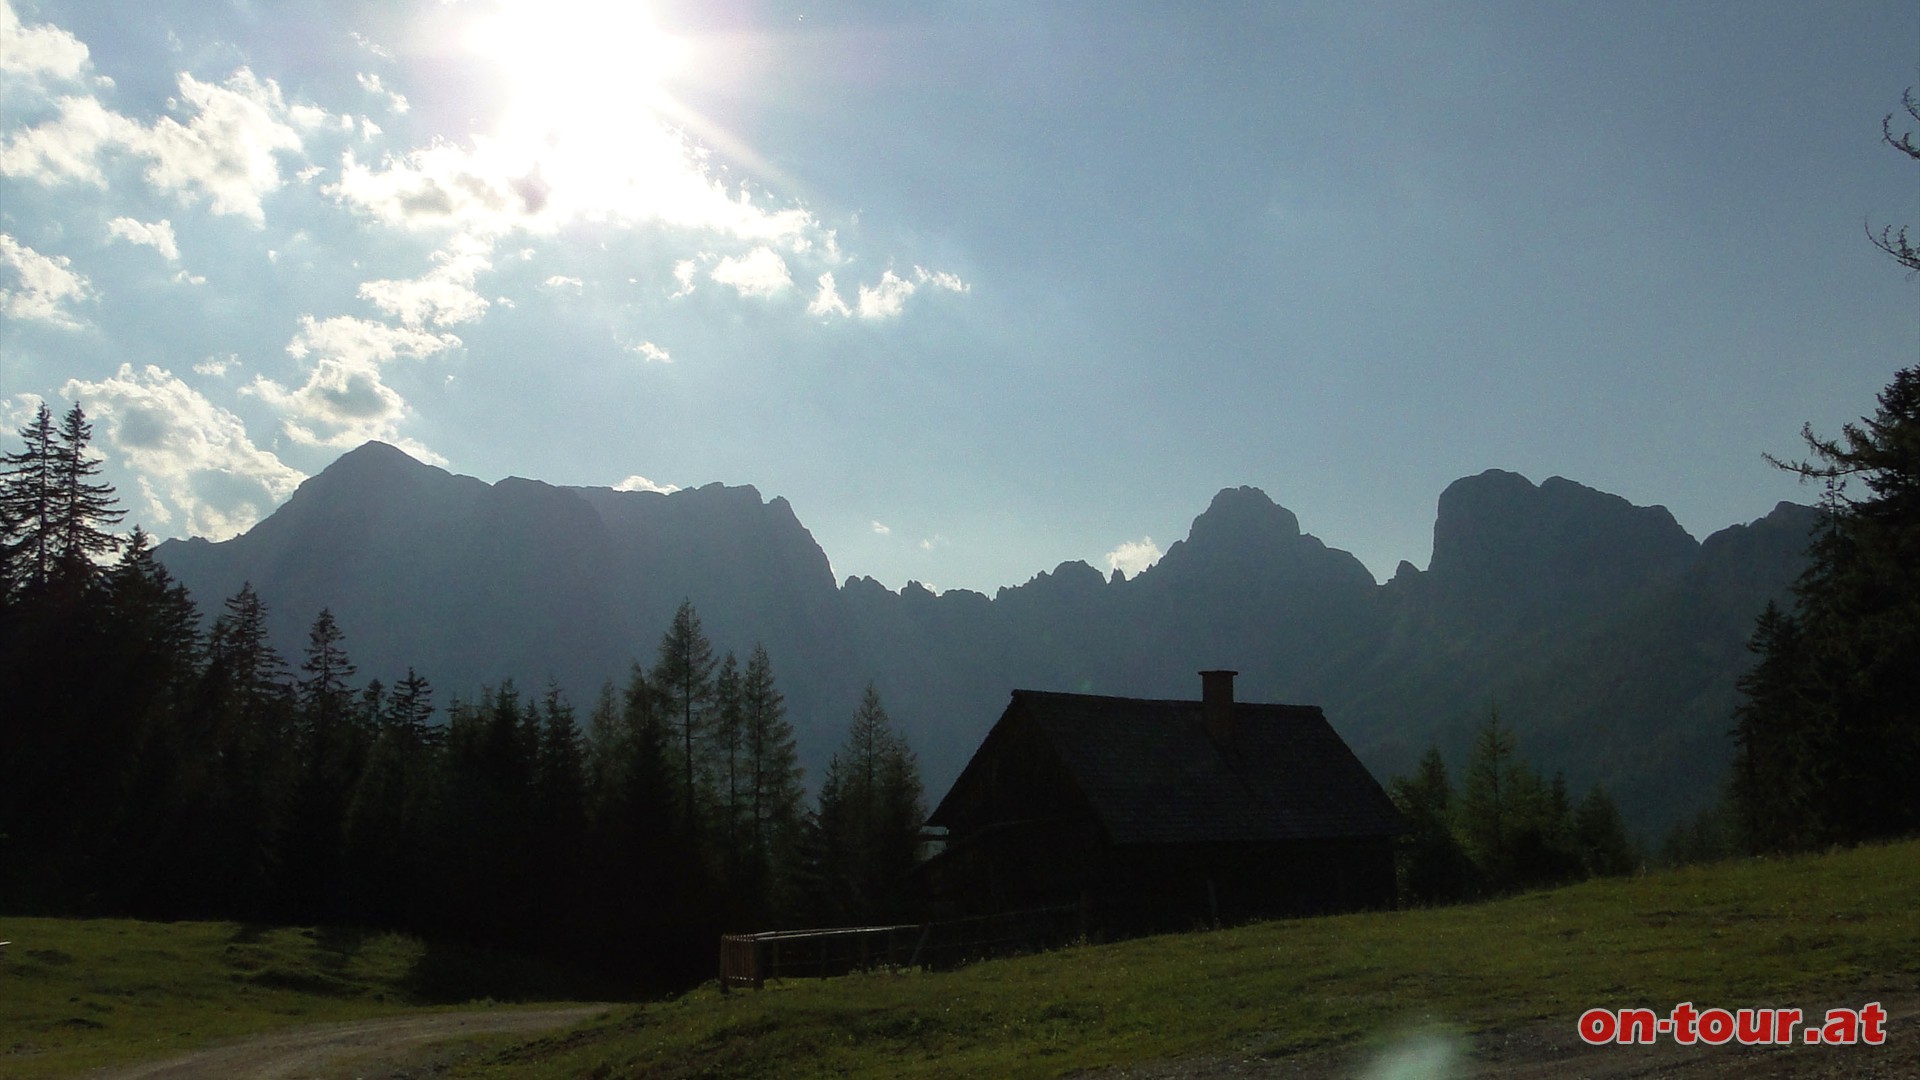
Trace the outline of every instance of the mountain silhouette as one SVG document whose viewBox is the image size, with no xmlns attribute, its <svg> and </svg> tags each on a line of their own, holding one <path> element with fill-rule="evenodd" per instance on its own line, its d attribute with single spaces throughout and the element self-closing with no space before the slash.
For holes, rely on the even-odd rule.
<svg viewBox="0 0 1920 1080">
<path fill-rule="evenodd" d="M 1492 703 L 1538 768 L 1564 771 L 1574 792 L 1604 782 L 1635 826 L 1652 831 L 1708 802 L 1730 755 L 1725 734 L 1755 615 L 1800 573 L 1815 511 L 1791 504 L 1696 543 L 1668 514 L 1555 476 L 1539 484 L 1497 469 L 1453 482 L 1439 497 L 1429 569 L 1404 564 L 1382 585 L 1353 556 L 1303 531 L 1295 515 L 1252 486 L 1221 490 L 1158 562 L 1130 579 L 1071 561 L 994 594 L 834 579 L 826 556 L 785 500 L 719 484 L 667 493 L 557 486 L 515 477 L 491 484 L 423 464 L 391 446 L 372 442 L 339 458 L 248 533 L 223 542 L 167 541 L 155 553 L 210 612 L 250 580 L 268 605 L 273 642 L 296 663 L 314 615 L 330 607 L 362 676 L 393 682 L 411 665 L 433 682 L 440 705 L 511 678 L 532 693 L 554 680 L 583 708 L 606 682 L 652 662 L 659 638 L 682 599 L 693 601 L 718 652 L 768 648 L 811 776 L 818 776 L 869 680 L 918 754 L 930 792 L 945 790 L 1016 688 L 1168 698 L 1192 697 L 1198 669 L 1236 668 L 1243 699 L 1317 703 L 1379 778 L 1402 772 L 1432 743 L 1457 767 Z"/>
</svg>

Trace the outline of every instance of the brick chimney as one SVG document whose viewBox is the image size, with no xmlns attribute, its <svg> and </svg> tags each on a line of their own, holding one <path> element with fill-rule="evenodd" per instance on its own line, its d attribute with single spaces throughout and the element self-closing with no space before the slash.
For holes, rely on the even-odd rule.
<svg viewBox="0 0 1920 1080">
<path fill-rule="evenodd" d="M 1233 681 L 1238 671 L 1230 670 L 1201 670 L 1203 717 L 1210 737 L 1223 749 L 1232 745 L 1234 704 Z"/>
</svg>

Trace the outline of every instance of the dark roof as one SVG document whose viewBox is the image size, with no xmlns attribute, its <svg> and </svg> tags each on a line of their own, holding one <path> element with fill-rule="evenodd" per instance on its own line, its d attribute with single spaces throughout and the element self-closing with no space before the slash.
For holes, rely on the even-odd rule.
<svg viewBox="0 0 1920 1080">
<path fill-rule="evenodd" d="M 1231 743 L 1223 749 L 1208 733 L 1199 701 L 1151 700 L 1017 690 L 1000 723 L 1021 715 L 1044 735 L 1115 844 L 1276 841 L 1386 835 L 1403 831 L 1401 819 L 1385 793 L 1315 706 L 1235 703 Z"/>
</svg>

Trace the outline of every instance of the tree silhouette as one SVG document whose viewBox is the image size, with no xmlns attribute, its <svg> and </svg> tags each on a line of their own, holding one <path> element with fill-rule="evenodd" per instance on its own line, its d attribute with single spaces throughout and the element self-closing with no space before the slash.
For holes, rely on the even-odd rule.
<svg viewBox="0 0 1920 1080">
<path fill-rule="evenodd" d="M 869 683 L 850 725 L 846 741 L 829 763 L 822 783 L 816 820 L 818 857 L 822 864 L 816 876 L 825 895 L 817 901 L 824 916 L 835 921 L 867 921 L 902 918 L 911 914 L 911 894 L 907 877 L 916 860 L 919 834 L 926 813 L 915 754 L 895 733 L 875 687 Z"/>
<path fill-rule="evenodd" d="M 113 487 L 97 479 L 103 462 L 88 451 L 93 429 L 78 402 L 64 415 L 58 434 L 58 478 L 53 525 L 57 568 L 61 576 L 79 582 L 90 582 L 101 576 L 95 559 L 118 552 L 122 541 L 105 527 L 121 522 L 126 512 L 118 507 Z"/>
<path fill-rule="evenodd" d="M 1869 224 L 1867 231 L 1869 239 L 1873 244 L 1911 272 L 1920 274 L 1920 249 L 1915 248 L 1909 240 L 1908 227 L 1902 226 L 1896 234 L 1890 225 L 1885 227 L 1876 235 Z M 1883 140 L 1898 151 L 1916 160 L 1920 160 L 1920 144 L 1916 144 L 1913 132 L 1909 131 L 1896 138 L 1892 131 L 1893 114 L 1889 114 L 1883 121 Z M 1916 122 L 1920 122 L 1920 102 L 1910 88 L 1902 94 L 1902 105 L 1906 113 Z"/>
<path fill-rule="evenodd" d="M 0 570 L 4 570 L 7 596 L 19 589 L 44 587 L 51 577 L 57 553 L 57 493 L 61 473 L 60 454 L 50 407 L 43 402 L 30 422 L 18 432 L 24 448 L 7 453 L 0 462 L 0 546 Z"/>
<path fill-rule="evenodd" d="M 792 895 L 795 851 L 802 814 L 802 778 L 792 725 L 786 718 L 785 699 L 775 685 L 771 662 L 763 645 L 756 645 L 741 683 L 742 743 L 747 804 L 747 871 L 743 883 L 748 895 L 757 899 L 758 914 L 763 920 L 788 911 L 795 901 Z"/>
<path fill-rule="evenodd" d="M 705 750 L 715 696 L 714 679 L 716 661 L 691 600 L 684 600 L 676 611 L 669 629 L 663 635 L 651 677 L 678 732 L 680 747 L 682 826 L 691 835 L 700 833 L 700 793 L 703 779 L 701 754 Z"/>
<path fill-rule="evenodd" d="M 1817 436 L 1809 423 L 1801 429 L 1808 456 L 1794 461 L 1766 455 L 1774 466 L 1821 485 L 1821 521 L 1809 551 L 1810 565 L 1794 587 L 1794 608 L 1788 616 L 1771 607 L 1761 615 L 1750 646 L 1760 659 L 1739 686 L 1746 698 L 1735 712 L 1736 759 L 1730 787 L 1736 825 L 1750 850 L 1790 849 L 1911 834 L 1920 824 L 1920 641 L 1920 364 L 1900 369 L 1879 395 L 1876 413 L 1844 426 L 1839 438 Z M 1920 272 L 1920 259 L 1904 227 L 1896 234 L 1888 227 L 1871 239 L 1907 270 Z M 1920 152 L 1910 133 L 1894 138 L 1889 117 L 1883 124 L 1884 141 L 1918 163 Z M 1920 122 L 1920 104 L 1909 90 L 1902 98 L 1907 113 Z"/>
</svg>

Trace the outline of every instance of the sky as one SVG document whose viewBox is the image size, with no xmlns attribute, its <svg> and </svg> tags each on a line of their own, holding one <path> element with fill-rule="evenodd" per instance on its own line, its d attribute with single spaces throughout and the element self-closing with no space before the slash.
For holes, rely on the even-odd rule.
<svg viewBox="0 0 1920 1080">
<path fill-rule="evenodd" d="M 345 450 L 377 438 L 459 474 L 638 489 L 745 483 L 789 500 L 841 576 L 991 592 L 1072 559 L 1136 574 L 1179 538 L 1220 487 L 1256 485 L 1384 581 L 1401 560 L 1427 565 L 1436 498 L 1450 481 L 1491 468 L 1569 479 L 1669 510 L 1696 537 L 1817 495 L 1764 462 L 1864 414 L 1897 368 L 1920 362 L 1920 287 L 1867 242 L 1866 230 L 1920 224 L 1920 168 L 1881 142 L 1882 121 L 1920 81 L 1920 4 L 1893 2 L 1230 4 L 504 0 L 144 0 L 0 0 L 0 421 L 14 433 L 40 405 L 82 404 L 129 517 L 155 535 L 225 538 L 246 530 Z"/>
</svg>

